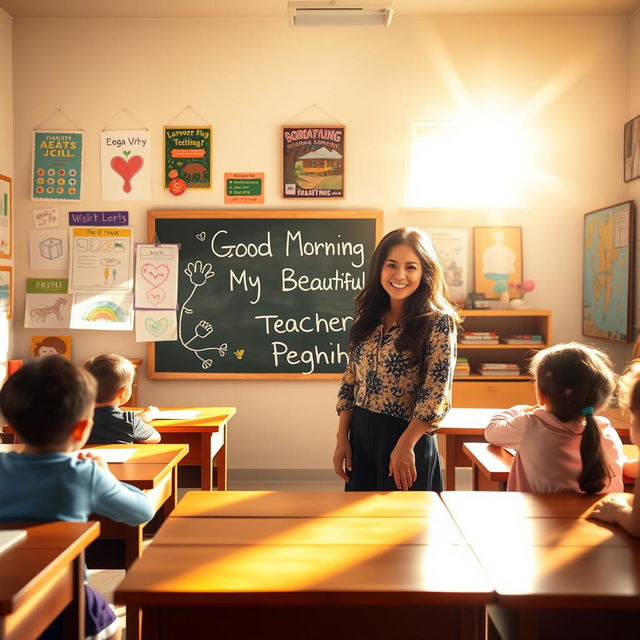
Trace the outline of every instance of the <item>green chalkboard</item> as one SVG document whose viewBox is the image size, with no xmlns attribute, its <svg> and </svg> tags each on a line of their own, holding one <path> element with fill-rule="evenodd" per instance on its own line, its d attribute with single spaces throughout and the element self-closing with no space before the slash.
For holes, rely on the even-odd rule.
<svg viewBox="0 0 640 640">
<path fill-rule="evenodd" d="M 224 211 L 150 211 L 148 219 L 149 240 L 164 243 L 179 243 L 178 316 L 178 337 L 176 341 L 149 343 L 148 374 L 153 378 L 282 378 L 339 378 L 347 363 L 348 336 L 353 318 L 354 298 L 363 286 L 369 262 L 381 232 L 382 213 L 378 211 L 279 211 L 259 212 L 245 211 L 235 213 Z"/>
</svg>

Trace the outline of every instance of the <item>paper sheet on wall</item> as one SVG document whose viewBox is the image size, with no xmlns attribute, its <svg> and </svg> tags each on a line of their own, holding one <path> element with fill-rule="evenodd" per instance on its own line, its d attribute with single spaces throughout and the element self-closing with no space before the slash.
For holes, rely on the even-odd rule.
<svg viewBox="0 0 640 640">
<path fill-rule="evenodd" d="M 150 134 L 148 130 L 109 130 L 101 132 L 102 197 L 103 200 L 151 200 L 151 171 Z"/>
<path fill-rule="evenodd" d="M 60 226 L 60 220 L 57 208 L 38 208 L 32 210 L 34 226 L 37 229 L 56 227 Z"/>
<path fill-rule="evenodd" d="M 468 282 L 469 275 L 468 262 L 468 249 L 469 245 L 468 230 L 463 228 L 425 228 L 426 232 L 430 237 L 442 265 L 446 282 L 451 296 L 456 302 L 464 302 L 469 289 Z"/>
<path fill-rule="evenodd" d="M 29 231 L 29 244 L 30 266 L 31 270 L 67 270 L 69 266 L 68 241 L 68 231 L 65 229 L 38 229 Z"/>
<path fill-rule="evenodd" d="M 70 325 L 72 329 L 115 330 L 127 331 L 133 329 L 133 297 L 131 293 L 101 292 L 97 293 L 75 293 L 72 308 Z"/>
<path fill-rule="evenodd" d="M 70 324 L 70 316 L 73 299 L 68 293 L 68 279 L 36 278 L 27 278 L 26 283 L 25 310 L 25 317 L 24 324 L 25 328 L 47 329 L 52 328 L 68 328 Z"/>
<path fill-rule="evenodd" d="M 133 285 L 133 229 L 129 227 L 78 227 L 69 229 L 70 239 L 70 275 L 69 288 L 70 292 L 95 291 L 130 291 Z"/>
<path fill-rule="evenodd" d="M 136 310 L 135 316 L 136 342 L 147 342 L 170 341 L 177 339 L 177 318 L 176 309 L 170 310 Z"/>
<path fill-rule="evenodd" d="M 135 295 L 135 309 L 176 309 L 177 305 L 178 253 L 178 245 L 165 245 L 139 244 L 136 248 Z"/>
</svg>

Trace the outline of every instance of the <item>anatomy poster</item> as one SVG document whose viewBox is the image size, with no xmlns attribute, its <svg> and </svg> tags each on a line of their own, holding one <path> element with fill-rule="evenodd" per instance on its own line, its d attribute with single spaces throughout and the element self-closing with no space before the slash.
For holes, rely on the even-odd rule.
<svg viewBox="0 0 640 640">
<path fill-rule="evenodd" d="M 102 199 L 114 201 L 129 200 L 151 200 L 151 167 L 150 138 L 149 131 L 143 130 L 112 130 L 102 131 L 101 138 Z"/>
<path fill-rule="evenodd" d="M 116 330 L 133 330 L 133 298 L 132 293 L 100 292 L 98 293 L 75 293 L 71 314 L 71 329 Z"/>
<path fill-rule="evenodd" d="M 72 302 L 72 296 L 68 294 L 68 280 L 51 278 L 26 278 L 25 314 L 24 327 L 29 328 L 47 329 L 52 328 L 69 328 Z"/>
<path fill-rule="evenodd" d="M 69 289 L 73 292 L 90 291 L 94 292 L 99 291 L 121 292 L 130 291 L 133 285 L 133 229 L 129 227 L 81 227 L 70 229 L 70 278 Z"/>
<path fill-rule="evenodd" d="M 32 199 L 37 200 L 76 201 L 81 199 L 83 152 L 84 133 L 80 131 L 33 131 L 32 182 Z"/>
<path fill-rule="evenodd" d="M 139 244 L 136 248 L 135 295 L 135 309 L 177 309 L 177 281 L 178 259 L 178 245 L 165 245 Z"/>
<path fill-rule="evenodd" d="M 68 231 L 65 229 L 37 229 L 29 231 L 29 245 L 30 267 L 33 270 L 67 270 L 69 265 L 68 246 Z"/>
<path fill-rule="evenodd" d="M 136 310 L 135 319 L 136 342 L 147 342 L 170 341 L 177 339 L 177 320 L 176 309 L 170 310 Z"/>
</svg>

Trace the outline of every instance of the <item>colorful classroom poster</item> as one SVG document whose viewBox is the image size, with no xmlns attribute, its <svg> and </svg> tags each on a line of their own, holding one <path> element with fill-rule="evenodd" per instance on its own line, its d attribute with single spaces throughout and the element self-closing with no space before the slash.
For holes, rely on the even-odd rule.
<svg viewBox="0 0 640 640">
<path fill-rule="evenodd" d="M 69 227 L 80 226 L 129 226 L 129 215 L 128 211 L 70 211 L 68 214 L 68 221 Z"/>
<path fill-rule="evenodd" d="M 50 229 L 47 228 L 43 229 L 29 230 L 29 245 L 30 267 L 33 270 L 67 270 L 69 266 L 68 245 L 68 231 L 65 229 Z"/>
<path fill-rule="evenodd" d="M 70 228 L 70 277 L 69 288 L 70 292 L 95 291 L 123 292 L 131 290 L 133 285 L 133 229 L 129 227 L 88 227 L 88 228 Z"/>
<path fill-rule="evenodd" d="M 71 358 L 71 352 L 72 338 L 69 336 L 48 335 L 46 336 L 32 336 L 31 341 L 31 355 L 34 357 L 40 357 L 57 354 L 69 359 Z"/>
<path fill-rule="evenodd" d="M 443 268 L 445 278 L 451 297 L 457 302 L 464 302 L 468 291 L 468 255 L 469 251 L 468 228 L 426 228 L 426 232 L 430 237 Z"/>
<path fill-rule="evenodd" d="M 151 168 L 150 135 L 148 130 L 111 130 L 101 131 L 102 200 L 151 200 Z"/>
<path fill-rule="evenodd" d="M 319 126 L 282 127 L 283 169 L 283 181 L 282 198 L 344 198 L 344 142 L 345 126 Z"/>
<path fill-rule="evenodd" d="M 95 293 L 75 293 L 72 308 L 70 325 L 72 329 L 119 330 L 133 330 L 133 297 L 131 293 L 105 292 Z"/>
<path fill-rule="evenodd" d="M 211 189 L 211 176 L 212 154 L 211 144 L 212 138 L 212 127 L 208 126 L 194 127 L 182 127 L 166 126 L 164 130 L 164 186 L 177 196 L 185 189 Z"/>
<path fill-rule="evenodd" d="M 10 266 L 0 266 L 0 314 L 5 314 L 7 319 L 12 318 L 13 294 L 13 268 Z"/>
<path fill-rule="evenodd" d="M 12 180 L 9 176 L 0 175 L 0 258 L 11 258 L 12 252 L 11 242 L 12 208 L 13 199 L 12 196 Z"/>
<path fill-rule="evenodd" d="M 136 342 L 149 342 L 172 341 L 177 339 L 177 318 L 176 309 L 171 310 L 136 310 L 135 317 Z"/>
<path fill-rule="evenodd" d="M 32 210 L 34 228 L 39 229 L 58 227 L 60 224 L 60 220 L 57 208 L 37 208 Z"/>
<path fill-rule="evenodd" d="M 83 147 L 84 131 L 34 131 L 33 144 L 32 177 L 32 199 L 39 200 L 75 201 L 81 199 L 81 183 L 83 160 Z"/>
<path fill-rule="evenodd" d="M 264 204 L 264 173 L 224 173 L 224 204 Z"/>
<path fill-rule="evenodd" d="M 135 295 L 134 308 L 139 309 L 171 309 L 175 311 L 177 304 L 178 256 L 178 245 L 167 245 L 139 244 L 136 248 Z"/>
<path fill-rule="evenodd" d="M 72 302 L 72 296 L 68 295 L 68 280 L 51 278 L 26 278 L 25 315 L 24 328 L 69 328 Z"/>
</svg>

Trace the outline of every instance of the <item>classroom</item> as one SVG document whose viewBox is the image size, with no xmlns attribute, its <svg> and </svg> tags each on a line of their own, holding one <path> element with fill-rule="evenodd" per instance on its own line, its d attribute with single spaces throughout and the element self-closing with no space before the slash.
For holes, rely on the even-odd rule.
<svg viewBox="0 0 640 640">
<path fill-rule="evenodd" d="M 618 611 L 617 638 L 636 637 L 640 543 L 583 518 L 598 496 L 578 496 L 572 504 L 515 500 L 517 492 L 503 492 L 514 456 L 489 450 L 482 431 L 497 410 L 537 401 L 528 365 L 534 351 L 557 343 L 582 342 L 608 354 L 617 375 L 640 353 L 635 203 L 640 187 L 640 0 L 402 0 L 350 2 L 265 0 L 110 1 L 0 0 L 0 380 L 5 380 L 12 362 L 28 360 L 46 336 L 63 336 L 76 364 L 102 352 L 118 352 L 136 364 L 133 406 L 202 411 L 200 429 L 185 437 L 177 419 L 163 424 L 161 449 L 116 464 L 123 482 L 144 471 L 133 484 L 152 493 L 160 529 L 148 547 L 152 532 L 110 521 L 72 533 L 86 546 L 108 531 L 123 544 L 118 579 L 108 578 L 112 593 L 143 547 L 157 567 L 172 567 L 170 547 L 185 539 L 184 573 L 173 594 L 191 617 L 193 638 L 205 619 L 192 592 L 207 589 L 207 566 L 219 569 L 216 630 L 244 637 L 278 623 L 283 606 L 292 627 L 304 624 L 313 638 L 327 635 L 325 606 L 344 623 L 342 634 L 416 637 L 421 605 L 433 620 L 433 638 L 569 638 L 578 611 L 595 610 L 580 629 L 600 633 L 598 613 Z M 336 399 L 350 357 L 348 338 L 374 249 L 385 234 L 401 227 L 417 227 L 432 237 L 461 316 L 451 412 L 437 438 L 445 492 L 418 501 L 414 491 L 358 502 L 335 473 Z M 553 609 L 555 594 L 539 595 L 537 619 L 522 602 L 527 569 L 560 563 L 553 550 L 584 548 L 580 534 L 605 555 L 574 571 L 589 586 L 593 570 L 607 586 L 610 602 L 586 588 Z M 176 638 L 183 621 L 163 617 L 162 602 L 138 603 L 145 575 L 131 573 L 120 596 L 127 606 L 126 638 Z M 508 510 L 534 524 L 519 583 L 510 581 L 495 558 L 475 560 L 496 521 L 517 536 L 523 522 L 507 521 Z M 627 256 L 621 271 L 592 278 L 590 268 L 607 247 L 590 244 L 602 220 L 615 220 L 611 248 Z M 224 575 L 245 594 L 246 619 L 239 628 L 224 607 L 237 604 L 225 590 Z M 631 417 L 616 406 L 606 414 L 629 450 Z M 172 292 L 153 288 L 164 259 L 177 283 Z M 91 267 L 99 282 L 92 290 L 85 280 L 92 242 L 105 254 Z M 339 566 L 361 567 L 357 583 L 347 586 L 335 578 Z M 417 576 L 407 568 L 416 562 L 441 567 L 441 578 Z M 488 266 L 504 258 L 504 239 L 514 263 L 501 278 Z M 623 585 L 603 569 L 604 556 L 616 567 L 631 567 Z M 305 545 L 328 545 L 318 567 L 305 554 Z M 76 159 L 75 173 L 50 175 L 45 168 Z M 248 519 L 273 546 L 257 544 L 246 531 Z M 195 493 L 229 494 L 215 508 Z M 348 539 L 352 547 L 348 564 L 338 547 Z M 9 202 L 9 225 L 2 227 L 2 202 Z M 519 614 L 500 623 L 499 607 Z M 484 522 L 469 538 L 473 514 Z M 210 529 L 214 522 L 218 546 L 210 546 Z M 252 582 L 239 578 L 258 566 Z M 153 266 L 139 273 L 142 256 Z M 353 541 L 370 535 L 371 547 Z M 365 12 L 373 24 L 357 24 Z M 197 553 L 212 550 L 205 564 Z M 492 624 L 483 616 L 494 607 Z M 149 304 L 140 303 L 142 285 Z"/>
</svg>

